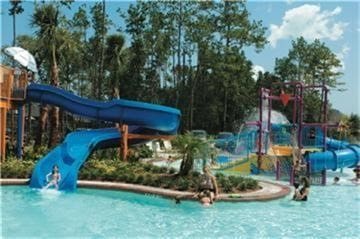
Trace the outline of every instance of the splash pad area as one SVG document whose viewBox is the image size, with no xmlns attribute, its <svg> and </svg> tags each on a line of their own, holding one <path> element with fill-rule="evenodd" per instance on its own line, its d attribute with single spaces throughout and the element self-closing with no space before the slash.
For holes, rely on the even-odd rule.
<svg viewBox="0 0 360 239">
<path fill-rule="evenodd" d="M 302 176 L 307 176 L 315 183 L 326 184 L 326 176 L 327 170 L 333 170 L 356 167 L 360 160 L 360 146 L 343 141 L 327 138 L 328 130 L 336 127 L 341 131 L 341 124 L 328 122 L 328 95 L 329 89 L 324 85 L 305 85 L 299 82 L 275 83 L 270 89 L 261 88 L 259 99 L 259 107 L 249 118 L 238 134 L 224 141 L 214 143 L 223 151 L 218 156 L 216 169 L 247 174 L 273 174 L 277 180 L 285 176 L 291 185 Z M 317 120 L 305 118 L 306 105 L 304 103 L 304 92 L 315 90 L 321 92 L 321 104 L 319 110 L 319 116 Z M 282 102 L 282 108 L 289 107 L 291 118 L 291 122 L 280 112 L 273 110 L 273 106 L 278 101 Z"/>
</svg>

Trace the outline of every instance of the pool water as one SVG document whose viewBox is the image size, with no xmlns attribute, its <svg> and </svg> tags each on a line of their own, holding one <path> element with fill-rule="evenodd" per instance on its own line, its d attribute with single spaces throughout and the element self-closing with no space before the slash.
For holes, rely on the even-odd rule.
<svg viewBox="0 0 360 239">
<path fill-rule="evenodd" d="M 5 238 L 14 237 L 87 237 L 97 238 L 102 237 L 141 238 L 145 237 L 158 238 L 171 238 L 175 237 L 184 238 L 236 238 L 302 238 L 306 237 L 319 238 L 355 238 L 359 235 L 360 217 L 360 186 L 345 185 L 343 186 L 312 186 L 309 202 L 295 202 L 290 200 L 291 195 L 281 199 L 268 202 L 234 203 L 217 202 L 210 208 L 202 207 L 198 202 L 182 201 L 180 205 L 171 200 L 149 195 L 143 195 L 125 192 L 89 189 L 78 189 L 76 193 L 66 193 L 42 192 L 23 186 L 1 186 L 1 237 Z"/>
</svg>

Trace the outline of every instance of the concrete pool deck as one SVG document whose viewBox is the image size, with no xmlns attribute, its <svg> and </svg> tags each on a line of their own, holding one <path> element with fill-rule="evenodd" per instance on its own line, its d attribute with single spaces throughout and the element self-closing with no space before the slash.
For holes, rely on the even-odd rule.
<svg viewBox="0 0 360 239">
<path fill-rule="evenodd" d="M 152 194 L 157 195 L 168 198 L 179 198 L 183 200 L 195 200 L 193 192 L 186 192 L 141 185 L 132 184 L 115 182 L 91 181 L 81 180 L 77 182 L 78 187 L 91 188 L 101 189 L 116 190 L 127 191 L 144 194 Z M 276 199 L 284 197 L 290 193 L 291 189 L 287 186 L 276 183 L 260 180 L 259 179 L 259 184 L 261 187 L 261 189 L 249 192 L 244 192 L 233 194 L 220 194 L 217 201 L 238 202 L 263 201 L 267 201 Z M 29 179 L 0 179 L 0 185 L 26 185 L 29 183 Z"/>
</svg>

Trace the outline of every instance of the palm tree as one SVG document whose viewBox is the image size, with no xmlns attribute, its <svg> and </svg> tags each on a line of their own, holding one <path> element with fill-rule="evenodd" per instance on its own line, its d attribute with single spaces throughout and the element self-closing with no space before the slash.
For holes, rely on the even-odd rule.
<svg viewBox="0 0 360 239">
<path fill-rule="evenodd" d="M 209 157 L 212 151 L 208 142 L 193 136 L 190 132 L 183 135 L 179 135 L 174 139 L 173 143 L 174 147 L 178 149 L 178 150 L 182 156 L 182 161 L 180 167 L 179 176 L 187 176 L 192 171 L 194 163 L 195 158 L 202 158 L 203 160 Z"/>
<path fill-rule="evenodd" d="M 11 0 L 10 2 L 12 6 L 9 10 L 9 15 L 13 16 L 13 46 L 17 45 L 16 44 L 16 15 L 22 13 L 24 10 L 22 6 L 21 5 L 22 0 Z"/>
<path fill-rule="evenodd" d="M 57 87 L 59 84 L 59 80 L 57 58 L 57 54 L 56 50 L 58 46 L 57 41 L 59 26 L 59 8 L 52 3 L 48 4 L 43 4 L 36 7 L 33 15 L 31 21 L 32 26 L 36 27 L 37 29 L 36 33 L 40 43 L 47 52 L 49 57 L 48 60 L 50 63 L 50 84 Z M 50 134 L 48 146 L 51 147 L 57 143 L 58 139 L 59 115 L 59 111 L 58 107 L 52 106 L 50 110 Z M 41 144 L 41 136 L 45 128 L 47 111 L 46 106 L 41 109 L 40 126 L 36 144 Z"/>
<path fill-rule="evenodd" d="M 121 35 L 115 34 L 107 37 L 106 46 L 105 57 L 105 61 L 108 69 L 110 73 L 109 76 L 109 88 L 111 91 L 111 98 L 120 98 L 120 85 L 121 73 L 123 72 L 125 63 L 125 38 Z"/>
</svg>

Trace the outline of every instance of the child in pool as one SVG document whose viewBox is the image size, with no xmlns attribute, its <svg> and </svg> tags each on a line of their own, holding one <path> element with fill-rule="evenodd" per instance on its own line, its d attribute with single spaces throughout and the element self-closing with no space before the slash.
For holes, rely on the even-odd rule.
<svg viewBox="0 0 360 239">
<path fill-rule="evenodd" d="M 210 206 L 213 202 L 211 199 L 211 192 L 208 190 L 205 191 L 201 193 L 200 192 L 199 198 L 200 196 L 200 200 L 199 200 L 202 205 L 206 207 Z"/>
<path fill-rule="evenodd" d="M 194 198 L 197 198 L 202 205 L 205 206 L 209 206 L 213 203 L 211 199 L 211 192 L 209 190 L 205 190 L 201 192 L 194 195 Z"/>
<path fill-rule="evenodd" d="M 58 186 L 60 179 L 61 181 L 61 175 L 59 171 L 59 169 L 57 165 L 54 165 L 51 173 L 47 174 L 46 178 L 48 183 L 45 187 L 45 189 L 50 188 L 48 187 L 54 186 L 57 190 L 59 185 Z M 49 179 L 50 177 L 50 181 Z"/>
</svg>

